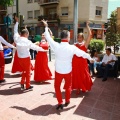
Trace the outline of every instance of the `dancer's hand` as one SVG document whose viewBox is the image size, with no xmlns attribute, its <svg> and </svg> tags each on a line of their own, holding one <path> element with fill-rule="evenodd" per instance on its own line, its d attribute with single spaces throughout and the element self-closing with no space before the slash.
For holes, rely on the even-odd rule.
<svg viewBox="0 0 120 120">
<path fill-rule="evenodd" d="M 49 27 L 48 26 L 47 20 L 46 22 L 44 19 L 40 21 L 44 22 L 43 23 L 45 27 Z"/>
<path fill-rule="evenodd" d="M 90 63 L 94 63 L 94 60 L 92 59 L 91 58 Z"/>
<path fill-rule="evenodd" d="M 86 24 L 86 26 L 89 26 L 90 22 L 91 21 L 87 21 Z"/>
<path fill-rule="evenodd" d="M 38 46 L 39 46 L 40 43 L 38 42 L 33 43 Z"/>
<path fill-rule="evenodd" d="M 43 50 L 45 51 L 40 51 L 43 52 L 48 52 L 48 50 Z"/>
<path fill-rule="evenodd" d="M 25 29 L 27 29 L 27 25 L 25 25 Z"/>
</svg>

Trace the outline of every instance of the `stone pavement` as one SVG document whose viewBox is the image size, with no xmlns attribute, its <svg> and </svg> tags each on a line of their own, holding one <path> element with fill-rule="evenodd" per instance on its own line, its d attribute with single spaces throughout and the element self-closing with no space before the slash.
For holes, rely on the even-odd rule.
<svg viewBox="0 0 120 120">
<path fill-rule="evenodd" d="M 21 91 L 19 81 L 20 83 L 20 75 L 14 75 L 10 73 L 12 64 L 7 64 L 5 68 L 5 75 L 6 83 L 4 83 L 0 84 L 0 120 L 120 120 L 120 79 L 118 78 L 117 80 L 113 80 L 113 78 L 109 78 L 106 82 L 102 82 L 100 78 L 94 78 L 93 80 L 94 84 L 91 91 L 86 93 L 80 93 L 80 95 L 76 95 L 75 91 L 72 92 L 71 99 L 71 104 L 63 110 L 62 111 L 58 111 L 55 109 L 57 102 L 54 91 L 54 80 L 50 80 L 46 82 L 43 84 L 37 83 L 33 81 L 33 73 L 32 71 L 31 80 L 32 78 L 31 83 L 34 87 L 35 88 L 31 91 Z M 51 70 L 54 76 L 54 61 L 51 62 L 49 62 L 49 65 Z M 64 83 L 63 81 L 61 89 L 62 88 Z M 63 96 L 64 94 L 64 89 L 63 91 Z M 34 59 L 32 62 L 34 63 Z"/>
</svg>

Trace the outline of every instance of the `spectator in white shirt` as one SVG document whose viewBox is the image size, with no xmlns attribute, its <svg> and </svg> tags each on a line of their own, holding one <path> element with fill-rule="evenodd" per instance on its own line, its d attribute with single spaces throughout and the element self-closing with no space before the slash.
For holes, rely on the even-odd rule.
<svg viewBox="0 0 120 120">
<path fill-rule="evenodd" d="M 102 64 L 99 66 L 98 71 L 99 75 L 98 78 L 99 78 L 103 77 L 102 81 L 106 81 L 108 76 L 108 73 L 109 69 L 110 69 L 114 66 L 116 59 L 115 55 L 111 53 L 111 48 L 106 48 L 106 53 L 103 58 L 102 60 Z M 104 70 L 103 72 L 103 68 L 104 66 Z"/>
<path fill-rule="evenodd" d="M 23 29 L 21 32 L 21 37 L 18 33 L 18 19 L 19 18 L 15 17 L 16 23 L 14 27 L 14 42 L 15 42 L 18 54 L 18 60 L 20 65 L 22 69 L 22 73 L 21 84 L 21 88 L 23 91 L 25 82 L 26 84 L 26 90 L 31 89 L 34 87 L 30 85 L 30 69 L 31 69 L 30 54 L 29 49 L 32 49 L 38 51 L 46 51 L 40 47 L 39 47 L 31 42 L 32 41 L 28 40 L 29 33 L 27 29 Z M 26 83 L 25 81 L 26 79 Z"/>
<path fill-rule="evenodd" d="M 53 40 L 50 35 L 48 25 L 46 21 L 42 20 L 43 24 L 44 22 L 45 28 L 45 37 L 48 42 L 50 46 L 53 50 L 55 54 L 55 82 L 54 84 L 56 95 L 58 102 L 58 106 L 56 108 L 57 110 L 62 109 L 63 109 L 63 105 L 62 96 L 60 88 L 62 80 L 64 79 L 65 81 L 64 90 L 65 88 L 65 102 L 64 106 L 68 106 L 70 102 L 71 86 L 72 82 L 71 77 L 72 73 L 71 75 L 72 67 L 72 59 L 74 54 L 78 56 L 79 57 L 87 58 L 88 59 L 92 61 L 92 57 L 91 59 L 90 55 L 79 49 L 76 46 L 68 44 L 70 36 L 69 31 L 65 30 L 62 31 L 60 37 L 61 35 L 61 43 L 58 43 Z"/>
<path fill-rule="evenodd" d="M 3 48 L 2 43 L 11 48 L 15 48 L 15 47 L 7 42 L 6 41 L 1 35 L 0 37 L 0 83 L 5 82 L 4 75 L 5 62 L 4 57 Z"/>
</svg>

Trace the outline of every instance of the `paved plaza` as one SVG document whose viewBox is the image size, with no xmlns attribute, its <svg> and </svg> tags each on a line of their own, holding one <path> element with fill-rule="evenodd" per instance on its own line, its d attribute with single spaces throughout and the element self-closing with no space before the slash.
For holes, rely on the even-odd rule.
<svg viewBox="0 0 120 120">
<path fill-rule="evenodd" d="M 30 91 L 21 91 L 19 81 L 20 83 L 20 75 L 15 75 L 11 74 L 11 69 L 12 63 L 10 64 L 6 64 L 5 69 L 5 75 L 6 83 L 4 83 L 0 84 L 0 120 L 120 120 L 120 79 L 114 80 L 113 78 L 109 78 L 106 82 L 102 82 L 100 78 L 94 78 L 93 81 L 94 83 L 90 92 L 84 93 L 81 92 L 80 95 L 76 95 L 75 91 L 72 92 L 71 98 L 71 102 L 69 106 L 60 111 L 55 110 L 57 102 L 55 95 L 54 88 L 54 80 L 50 80 L 44 83 L 38 83 L 34 82 L 33 77 L 34 73 L 32 71 L 31 79 L 31 83 L 34 87 L 34 89 Z M 52 60 L 49 64 L 49 65 L 54 77 L 54 60 Z M 63 81 L 61 89 L 63 88 L 64 81 Z M 32 60 L 33 65 L 34 64 L 34 60 Z M 63 96 L 64 94 L 64 90 L 62 90 L 63 92 Z"/>
</svg>

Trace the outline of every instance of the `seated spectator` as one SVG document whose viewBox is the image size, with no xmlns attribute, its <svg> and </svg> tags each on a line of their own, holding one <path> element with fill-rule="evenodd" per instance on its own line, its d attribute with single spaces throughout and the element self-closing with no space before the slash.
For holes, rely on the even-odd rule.
<svg viewBox="0 0 120 120">
<path fill-rule="evenodd" d="M 98 74 L 99 74 L 98 78 L 99 78 L 103 77 L 102 81 L 106 81 L 108 76 L 108 73 L 109 69 L 110 69 L 114 66 L 116 59 L 115 55 L 111 53 L 111 48 L 106 48 L 106 53 L 103 58 L 102 60 L 102 64 L 98 67 Z"/>
<path fill-rule="evenodd" d="M 97 73 L 97 69 L 96 68 L 101 65 L 100 58 L 98 55 L 97 51 L 96 50 L 92 50 L 91 55 L 92 59 L 93 57 L 94 63 L 90 63 L 90 67 L 91 77 L 92 75 Z"/>
</svg>

